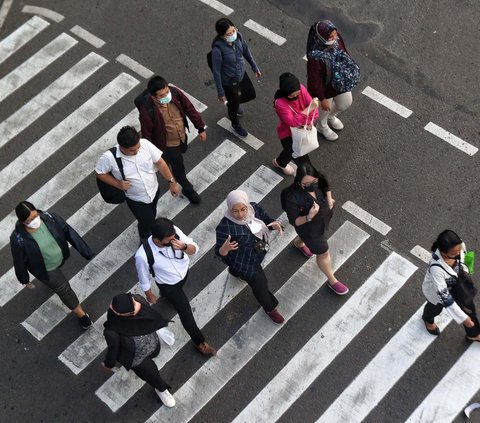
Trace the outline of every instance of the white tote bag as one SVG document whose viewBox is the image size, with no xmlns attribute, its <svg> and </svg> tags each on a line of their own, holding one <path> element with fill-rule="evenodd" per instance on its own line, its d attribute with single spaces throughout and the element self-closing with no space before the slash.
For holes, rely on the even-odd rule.
<svg viewBox="0 0 480 423">
<path fill-rule="evenodd" d="M 306 117 L 306 122 L 304 126 L 298 127 L 290 127 L 292 135 L 292 146 L 293 152 L 292 157 L 296 158 L 304 156 L 319 147 L 316 128 L 313 124 L 314 117 L 313 115 L 309 124 L 309 117 L 310 109 L 312 102 L 311 102 L 308 109 L 308 113 Z M 289 106 L 294 113 L 299 114 L 290 106 Z"/>
</svg>

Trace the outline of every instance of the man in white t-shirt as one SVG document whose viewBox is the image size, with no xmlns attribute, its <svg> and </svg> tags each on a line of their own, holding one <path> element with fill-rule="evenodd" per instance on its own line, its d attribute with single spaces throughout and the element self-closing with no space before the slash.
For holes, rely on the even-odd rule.
<svg viewBox="0 0 480 423">
<path fill-rule="evenodd" d="M 139 233 L 141 240 L 147 239 L 151 233 L 151 227 L 155 221 L 156 211 L 159 195 L 159 189 L 156 172 L 158 171 L 169 183 L 169 188 L 172 196 L 177 197 L 180 190 L 167 164 L 162 157 L 162 151 L 145 139 L 141 139 L 137 130 L 129 125 L 121 129 L 117 136 L 117 144 L 116 156 L 122 160 L 123 170 L 126 179 L 123 180 L 115 158 L 109 150 L 100 157 L 96 167 L 97 178 L 110 185 L 125 191 L 127 204 L 137 220 Z"/>
</svg>

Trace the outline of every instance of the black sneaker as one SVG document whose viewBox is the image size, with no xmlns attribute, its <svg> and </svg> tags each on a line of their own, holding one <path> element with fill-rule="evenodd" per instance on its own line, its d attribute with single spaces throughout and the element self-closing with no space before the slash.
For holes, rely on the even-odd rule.
<svg viewBox="0 0 480 423">
<path fill-rule="evenodd" d="M 234 125 L 232 123 L 232 127 L 237 134 L 242 137 L 246 137 L 248 134 L 248 133 L 240 124 Z"/>
<path fill-rule="evenodd" d="M 182 194 L 185 195 L 192 204 L 198 204 L 201 202 L 201 198 L 198 193 L 194 190 L 183 190 L 182 188 Z"/>
<path fill-rule="evenodd" d="M 88 314 L 86 314 L 80 318 L 79 319 L 81 327 L 85 330 L 86 330 L 91 327 L 93 323 L 92 322 Z"/>
</svg>

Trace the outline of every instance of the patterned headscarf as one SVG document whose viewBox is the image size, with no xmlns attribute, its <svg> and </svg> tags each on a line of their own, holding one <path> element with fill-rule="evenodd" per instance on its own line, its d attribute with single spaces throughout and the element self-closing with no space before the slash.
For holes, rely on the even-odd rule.
<svg viewBox="0 0 480 423">
<path fill-rule="evenodd" d="M 322 51 L 326 49 L 331 46 L 325 44 L 329 37 L 332 31 L 337 29 L 335 26 L 330 20 L 316 21 L 310 28 L 307 43 L 307 49 L 306 47 L 307 58 L 311 58 L 311 51 Z"/>
</svg>

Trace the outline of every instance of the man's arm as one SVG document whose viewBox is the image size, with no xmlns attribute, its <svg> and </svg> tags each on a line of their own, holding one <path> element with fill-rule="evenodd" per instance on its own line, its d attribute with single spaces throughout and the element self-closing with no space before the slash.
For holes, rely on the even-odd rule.
<svg viewBox="0 0 480 423">
<path fill-rule="evenodd" d="M 174 179 L 171 171 L 166 162 L 161 157 L 155 164 L 160 173 L 164 178 L 166 180 L 169 182 L 169 189 L 172 195 L 172 196 L 176 197 L 181 192 L 177 183 Z"/>
</svg>

